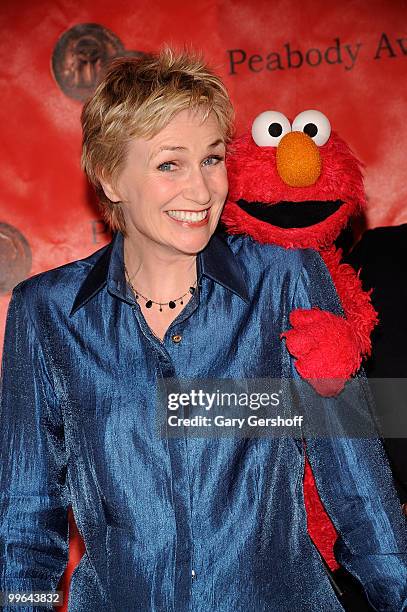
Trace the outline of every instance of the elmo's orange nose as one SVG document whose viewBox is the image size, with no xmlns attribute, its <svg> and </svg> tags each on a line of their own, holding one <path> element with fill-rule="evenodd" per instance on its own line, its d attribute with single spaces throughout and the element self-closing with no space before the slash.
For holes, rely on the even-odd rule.
<svg viewBox="0 0 407 612">
<path fill-rule="evenodd" d="M 290 132 L 282 138 L 277 148 L 276 157 L 277 171 L 284 182 L 290 186 L 295 187 L 305 187 L 314 184 L 320 175 L 322 167 L 320 154 L 317 146 L 309 136 L 302 132 Z"/>
</svg>

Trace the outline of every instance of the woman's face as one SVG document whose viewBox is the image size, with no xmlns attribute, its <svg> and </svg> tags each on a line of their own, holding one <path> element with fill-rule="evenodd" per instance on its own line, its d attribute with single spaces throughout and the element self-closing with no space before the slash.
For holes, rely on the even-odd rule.
<svg viewBox="0 0 407 612">
<path fill-rule="evenodd" d="M 152 242 L 184 254 L 195 254 L 205 247 L 216 227 L 227 195 L 228 186 L 225 165 L 225 144 L 216 116 L 213 111 L 204 122 L 200 113 L 183 110 L 178 113 L 165 128 L 151 139 L 135 138 L 130 144 L 124 169 L 119 177 L 117 188 L 113 195 L 121 201 L 129 238 L 136 244 L 152 247 Z"/>
</svg>

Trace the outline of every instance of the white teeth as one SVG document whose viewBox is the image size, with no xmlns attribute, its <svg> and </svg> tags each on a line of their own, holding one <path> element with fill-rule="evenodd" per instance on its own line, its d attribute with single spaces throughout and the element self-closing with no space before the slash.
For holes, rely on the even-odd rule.
<svg viewBox="0 0 407 612">
<path fill-rule="evenodd" d="M 168 211 L 167 210 L 167 214 L 171 217 L 177 220 L 183 221 L 194 222 L 198 222 L 203 220 L 207 216 L 208 210 L 206 210 L 199 212 L 191 212 L 176 210 Z"/>
</svg>

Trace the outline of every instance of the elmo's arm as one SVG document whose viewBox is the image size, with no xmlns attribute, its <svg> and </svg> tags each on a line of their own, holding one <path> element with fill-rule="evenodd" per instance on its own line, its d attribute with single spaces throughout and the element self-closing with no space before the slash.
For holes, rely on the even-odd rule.
<svg viewBox="0 0 407 612">
<path fill-rule="evenodd" d="M 369 294 L 362 291 L 361 284 L 351 267 L 346 264 L 339 264 L 341 253 L 333 250 L 324 255 L 325 267 L 318 254 L 320 264 L 324 269 L 324 275 L 314 281 L 323 293 L 333 282 L 338 293 L 336 300 L 337 307 L 335 313 L 323 308 L 320 301 L 293 304 L 293 308 L 289 320 L 292 328 L 281 335 L 286 341 L 288 350 L 295 359 L 295 366 L 301 377 L 307 380 L 321 395 L 330 396 L 338 394 L 343 388 L 345 384 L 360 368 L 363 356 L 369 354 L 371 349 L 370 334 L 377 320 L 375 312 L 370 302 Z M 330 276 L 329 281 L 325 280 Z"/>
<path fill-rule="evenodd" d="M 344 263 L 340 263 L 342 256 L 342 251 L 331 248 L 321 254 L 329 270 L 344 311 L 347 320 L 351 326 L 357 340 L 359 350 L 361 357 L 368 357 L 371 352 L 371 334 L 378 321 L 377 315 L 371 303 L 370 297 L 370 293 L 363 291 L 362 284 L 360 280 L 351 266 Z"/>
</svg>

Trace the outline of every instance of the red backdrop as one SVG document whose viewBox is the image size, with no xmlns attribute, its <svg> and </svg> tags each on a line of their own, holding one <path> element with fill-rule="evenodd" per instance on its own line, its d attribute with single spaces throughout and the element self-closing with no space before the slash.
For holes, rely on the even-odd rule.
<svg viewBox="0 0 407 612">
<path fill-rule="evenodd" d="M 226 82 L 236 108 L 238 133 L 247 128 L 258 113 L 268 109 L 279 110 L 291 118 L 303 110 L 316 107 L 328 116 L 334 129 L 348 142 L 366 165 L 366 187 L 369 199 L 366 221 L 368 227 L 407 223 L 407 184 L 404 171 L 403 146 L 407 140 L 406 101 L 407 23 L 407 3 L 403 0 L 367 0 L 363 1 L 305 0 L 290 3 L 286 0 L 200 0 L 190 3 L 147 0 L 98 0 L 2 0 L 0 47 L 3 59 L 0 69 L 2 98 L 0 108 L 3 139 L 3 156 L 0 177 L 0 344 L 11 287 L 27 276 L 87 255 L 111 239 L 100 220 L 94 199 L 79 168 L 81 102 L 63 93 L 52 70 L 52 58 L 58 41 L 64 33 L 81 24 L 94 23 L 108 29 L 128 51 L 155 52 L 164 41 L 179 47 L 185 43 L 203 51 L 207 59 Z M 70 567 L 76 564 L 80 554 L 80 542 L 76 538 Z M 58 66 L 54 58 L 58 78 L 64 78 L 64 64 Z M 86 64 L 78 80 L 90 78 Z"/>
</svg>

